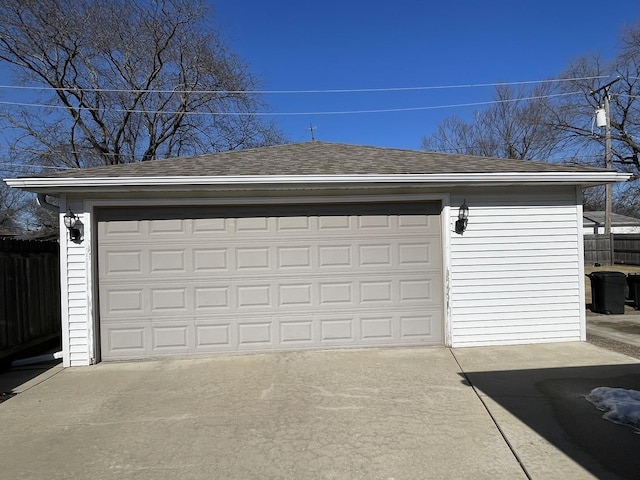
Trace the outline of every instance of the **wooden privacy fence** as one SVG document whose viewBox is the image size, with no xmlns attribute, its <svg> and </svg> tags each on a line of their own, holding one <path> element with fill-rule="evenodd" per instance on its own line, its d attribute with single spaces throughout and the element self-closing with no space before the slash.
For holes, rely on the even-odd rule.
<svg viewBox="0 0 640 480">
<path fill-rule="evenodd" d="M 613 250 L 613 235 L 597 235 L 593 234 L 584 236 L 584 256 L 585 265 L 595 265 L 593 264 L 609 265 L 613 264 L 613 259 L 614 255 Z"/>
<path fill-rule="evenodd" d="M 0 359 L 9 357 L 42 343 L 53 340 L 61 335 L 60 281 L 59 268 L 59 246 L 57 242 L 7 239 L 0 239 Z"/>
<path fill-rule="evenodd" d="M 584 235 L 584 245 L 585 265 L 593 265 L 597 263 L 604 265 L 623 264 L 640 265 L 640 234 L 617 234 L 605 235 Z"/>
<path fill-rule="evenodd" d="M 614 234 L 613 237 L 614 263 L 640 265 L 640 234 Z"/>
</svg>

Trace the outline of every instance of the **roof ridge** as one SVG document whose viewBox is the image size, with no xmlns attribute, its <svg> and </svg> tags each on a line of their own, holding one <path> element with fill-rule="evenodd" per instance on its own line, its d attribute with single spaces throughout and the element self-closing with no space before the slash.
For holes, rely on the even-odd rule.
<svg viewBox="0 0 640 480">
<path fill-rule="evenodd" d="M 448 153 L 368 146 L 314 140 L 304 142 L 281 144 L 271 146 L 170 158 L 153 161 L 65 170 L 60 172 L 35 175 L 28 178 L 60 178 L 185 177 L 266 176 L 315 176 L 424 175 L 521 173 L 526 174 L 604 172 L 608 170 L 589 166 L 580 166 L 536 161 L 504 159 Z"/>
</svg>

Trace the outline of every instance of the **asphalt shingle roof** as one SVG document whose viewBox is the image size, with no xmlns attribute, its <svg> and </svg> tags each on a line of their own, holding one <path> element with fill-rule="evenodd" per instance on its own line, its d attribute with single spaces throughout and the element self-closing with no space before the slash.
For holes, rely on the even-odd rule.
<svg viewBox="0 0 640 480">
<path fill-rule="evenodd" d="M 613 226 L 640 226 L 640 219 L 623 215 L 612 213 L 611 216 L 611 222 Z M 584 211 L 583 214 L 584 219 L 593 223 L 604 225 L 605 221 L 605 211 Z"/>
<path fill-rule="evenodd" d="M 217 153 L 146 162 L 81 169 L 75 169 L 49 174 L 39 174 L 39 178 L 181 177 L 316 175 L 372 175 L 478 173 L 604 172 L 599 168 L 518 160 L 490 158 L 475 156 L 362 146 L 313 141 L 308 142 Z"/>
</svg>

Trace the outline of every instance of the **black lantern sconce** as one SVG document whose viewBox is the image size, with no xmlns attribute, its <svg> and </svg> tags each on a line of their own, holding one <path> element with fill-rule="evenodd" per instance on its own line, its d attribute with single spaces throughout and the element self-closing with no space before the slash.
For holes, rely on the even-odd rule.
<svg viewBox="0 0 640 480">
<path fill-rule="evenodd" d="M 79 217 L 72 212 L 69 208 L 67 212 L 63 217 L 65 226 L 68 230 L 71 241 L 76 242 L 80 242 L 82 238 L 82 224 L 80 221 Z"/>
<path fill-rule="evenodd" d="M 466 198 L 463 203 L 459 208 L 458 219 L 455 223 L 455 233 L 462 235 L 466 229 L 468 223 L 469 209 L 466 203 Z"/>
</svg>

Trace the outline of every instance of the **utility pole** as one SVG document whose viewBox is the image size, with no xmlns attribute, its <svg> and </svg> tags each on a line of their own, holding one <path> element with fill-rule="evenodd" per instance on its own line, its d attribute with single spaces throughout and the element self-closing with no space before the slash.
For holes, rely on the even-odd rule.
<svg viewBox="0 0 640 480">
<path fill-rule="evenodd" d="M 595 93 L 602 91 L 603 93 L 603 99 L 605 119 L 605 169 L 612 169 L 611 151 L 611 131 L 609 93 L 610 87 L 615 83 L 619 81 L 621 77 L 620 76 L 590 93 L 595 97 Z M 605 235 L 610 235 L 611 231 L 612 201 L 612 187 L 611 183 L 606 183 L 605 188 Z"/>
</svg>

